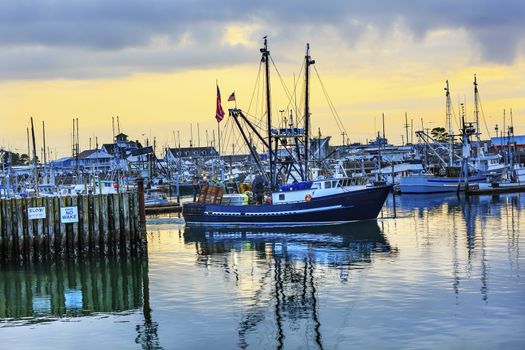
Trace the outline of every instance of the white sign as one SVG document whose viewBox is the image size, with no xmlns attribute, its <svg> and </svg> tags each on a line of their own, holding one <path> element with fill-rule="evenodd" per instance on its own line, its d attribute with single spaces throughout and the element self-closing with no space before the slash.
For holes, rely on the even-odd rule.
<svg viewBox="0 0 525 350">
<path fill-rule="evenodd" d="M 28 210 L 28 219 L 31 220 L 40 219 L 44 219 L 46 218 L 46 214 L 45 207 L 29 207 Z"/>
<path fill-rule="evenodd" d="M 64 223 L 78 223 L 78 207 L 74 206 L 76 207 L 65 207 L 61 208 L 61 222 Z"/>
</svg>

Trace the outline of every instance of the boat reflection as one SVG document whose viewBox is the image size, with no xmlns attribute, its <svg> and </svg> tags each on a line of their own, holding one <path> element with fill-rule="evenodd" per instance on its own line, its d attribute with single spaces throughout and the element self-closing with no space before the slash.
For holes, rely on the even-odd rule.
<svg viewBox="0 0 525 350">
<path fill-rule="evenodd" d="M 305 258 L 311 258 L 318 263 L 334 266 L 349 266 L 370 262 L 372 252 L 391 252 L 392 250 L 376 221 L 372 220 L 341 225 L 305 227 L 271 228 L 248 228 L 242 229 L 220 228 L 207 228 L 203 226 L 187 226 L 184 231 L 184 237 L 185 243 L 194 243 L 198 254 L 204 256 L 226 253 L 232 251 L 252 250 L 259 254 L 259 257 L 279 256 L 289 260 L 301 260 Z M 208 260 L 199 258 L 199 263 L 207 264 Z M 344 280 L 345 273 L 341 276 Z"/>
<path fill-rule="evenodd" d="M 226 275 L 235 271 L 237 281 L 245 279 L 254 281 L 242 313 L 243 317 L 238 326 L 239 348 L 245 348 L 258 341 L 249 337 L 256 333 L 258 327 L 264 328 L 270 321 L 274 326 L 276 348 L 284 348 L 287 337 L 293 338 L 304 329 L 304 335 L 319 348 L 323 348 L 321 320 L 319 316 L 319 292 L 324 276 L 335 271 L 339 275 L 340 283 L 347 283 L 352 269 L 363 269 L 370 265 L 374 254 L 396 254 L 397 250 L 391 248 L 376 221 L 369 221 L 343 225 L 305 228 L 265 229 L 223 229 L 199 227 L 186 227 L 184 233 L 185 244 L 194 244 L 198 255 L 197 264 L 207 268 L 213 266 L 224 269 Z M 236 259 L 235 254 L 250 252 L 255 252 L 256 267 L 251 266 L 246 269 L 237 265 L 237 260 L 247 261 L 243 259 Z M 213 259 L 212 256 L 219 256 L 223 259 Z"/>
</svg>

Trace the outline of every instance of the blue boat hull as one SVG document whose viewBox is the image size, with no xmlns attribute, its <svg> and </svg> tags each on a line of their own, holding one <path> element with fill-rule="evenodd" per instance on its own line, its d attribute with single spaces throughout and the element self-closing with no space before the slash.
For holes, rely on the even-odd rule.
<svg viewBox="0 0 525 350">
<path fill-rule="evenodd" d="M 230 225 L 230 226 L 249 225 L 279 226 L 336 224 L 362 220 L 376 219 L 392 186 L 381 186 L 355 191 L 315 198 L 308 202 L 272 205 L 267 204 L 261 205 L 226 205 L 191 203 L 184 203 L 183 208 L 183 215 L 186 223 L 193 224 Z"/>
</svg>

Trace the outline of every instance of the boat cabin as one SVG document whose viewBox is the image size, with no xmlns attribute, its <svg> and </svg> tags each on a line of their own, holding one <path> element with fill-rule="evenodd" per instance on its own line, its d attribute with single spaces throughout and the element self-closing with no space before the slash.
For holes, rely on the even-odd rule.
<svg viewBox="0 0 525 350">
<path fill-rule="evenodd" d="M 299 183 L 290 185 L 280 186 L 279 191 L 272 194 L 272 204 L 279 204 L 294 203 L 301 202 L 310 201 L 316 198 L 345 192 L 350 187 L 360 186 L 364 189 L 367 185 L 359 178 L 342 178 L 340 179 L 326 179 Z"/>
</svg>

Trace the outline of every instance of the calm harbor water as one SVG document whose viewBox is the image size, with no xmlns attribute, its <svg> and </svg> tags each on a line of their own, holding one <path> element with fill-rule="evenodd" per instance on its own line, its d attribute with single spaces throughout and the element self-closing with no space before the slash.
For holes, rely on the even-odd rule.
<svg viewBox="0 0 525 350">
<path fill-rule="evenodd" d="M 401 196 L 396 198 L 397 219 L 388 219 L 394 209 L 390 197 L 381 220 L 333 227 L 290 229 L 221 229 L 185 228 L 175 220 L 159 219 L 148 226 L 148 258 L 107 260 L 0 269 L 0 348 L 20 349 L 97 348 L 233 349 L 238 348 L 269 349 L 347 349 L 352 348 L 455 349 L 525 349 L 525 260 L 520 250 L 525 248 L 525 193 L 499 196 L 474 198 L 469 201 L 451 196 Z"/>
</svg>

